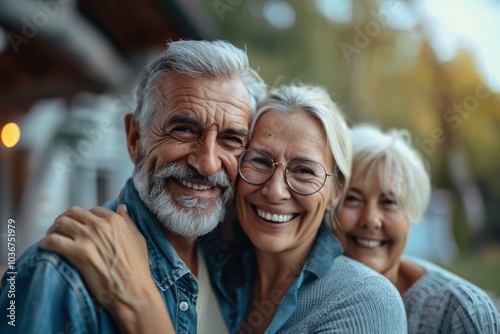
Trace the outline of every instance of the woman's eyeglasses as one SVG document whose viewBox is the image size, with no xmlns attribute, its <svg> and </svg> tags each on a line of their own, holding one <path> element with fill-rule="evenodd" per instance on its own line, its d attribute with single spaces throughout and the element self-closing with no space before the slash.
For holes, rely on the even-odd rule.
<svg viewBox="0 0 500 334">
<path fill-rule="evenodd" d="M 316 161 L 303 158 L 294 159 L 288 163 L 275 162 L 273 158 L 263 151 L 254 149 L 244 151 L 240 156 L 238 164 L 239 175 L 247 182 L 254 185 L 260 185 L 266 183 L 273 175 L 278 165 L 285 167 L 285 176 L 286 182 L 291 189 L 295 192 L 302 195 L 310 195 L 319 191 L 324 185 L 328 176 L 334 176 L 334 173 L 327 173 L 323 165 Z"/>
</svg>

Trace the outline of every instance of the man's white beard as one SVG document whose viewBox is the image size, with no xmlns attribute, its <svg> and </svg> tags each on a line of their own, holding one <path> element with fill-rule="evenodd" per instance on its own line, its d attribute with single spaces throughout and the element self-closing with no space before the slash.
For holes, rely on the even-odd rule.
<svg viewBox="0 0 500 334">
<path fill-rule="evenodd" d="M 184 237 L 199 237 L 212 231 L 225 216 L 227 206 L 231 203 L 234 194 L 228 177 L 224 170 L 205 178 L 194 168 L 184 163 L 174 162 L 167 165 L 157 172 L 148 174 L 146 170 L 146 159 L 142 158 L 135 168 L 133 178 L 134 184 L 141 199 L 162 225 L 171 232 Z M 168 178 L 196 180 L 207 182 L 212 186 L 221 187 L 222 196 L 218 198 L 215 206 L 209 214 L 205 212 L 210 209 L 213 200 L 206 200 L 192 196 L 179 195 L 174 198 L 166 190 L 165 186 Z"/>
</svg>

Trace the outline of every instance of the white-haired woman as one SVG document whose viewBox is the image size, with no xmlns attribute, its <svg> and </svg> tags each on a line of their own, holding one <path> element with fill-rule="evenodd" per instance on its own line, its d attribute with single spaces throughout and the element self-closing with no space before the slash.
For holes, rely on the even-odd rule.
<svg viewBox="0 0 500 334">
<path fill-rule="evenodd" d="M 429 262 L 416 258 L 402 257 L 411 224 L 418 221 L 426 208 L 430 193 L 430 177 L 420 155 L 409 145 L 409 132 L 402 130 L 393 130 L 385 133 L 373 126 L 361 125 L 351 129 L 351 134 L 353 149 L 353 166 L 352 175 L 344 201 L 337 211 L 338 223 L 334 232 L 344 248 L 345 255 L 361 262 L 387 277 L 396 286 L 402 297 L 406 308 L 409 333 L 500 333 L 500 318 L 494 304 L 484 291 L 467 281 Z"/>
</svg>

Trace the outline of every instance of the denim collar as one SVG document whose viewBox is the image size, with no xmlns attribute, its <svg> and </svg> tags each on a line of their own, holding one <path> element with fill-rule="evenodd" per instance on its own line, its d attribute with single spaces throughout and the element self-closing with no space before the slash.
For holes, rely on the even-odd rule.
<svg viewBox="0 0 500 334">
<path fill-rule="evenodd" d="M 224 240 L 220 227 L 200 239 L 200 246 L 208 259 L 215 267 L 214 274 L 219 277 L 224 274 L 225 270 L 224 266 L 234 261 L 238 263 L 237 266 L 241 266 L 240 275 L 245 277 L 252 276 L 251 273 L 256 269 L 255 262 L 255 251 L 253 246 L 246 235 L 240 236 L 246 240 L 241 240 L 241 244 L 246 245 L 245 250 L 237 255 Z M 310 273 L 319 278 L 326 274 L 329 271 L 334 259 L 343 253 L 343 249 L 340 243 L 334 236 L 330 228 L 328 227 L 326 222 L 323 222 L 318 231 L 315 243 L 301 271 L 305 273 Z M 233 223 L 239 224 L 237 221 Z"/>
<path fill-rule="evenodd" d="M 326 222 L 323 222 L 318 232 L 317 238 L 312 250 L 304 267 L 304 272 L 309 272 L 313 274 L 317 277 L 321 277 L 329 271 L 334 259 L 343 253 L 343 249 L 339 241 L 334 236 Z"/>
</svg>

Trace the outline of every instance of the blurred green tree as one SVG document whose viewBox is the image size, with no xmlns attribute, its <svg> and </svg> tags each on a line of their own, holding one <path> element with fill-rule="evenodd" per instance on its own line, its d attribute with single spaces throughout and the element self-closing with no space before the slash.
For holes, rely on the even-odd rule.
<svg viewBox="0 0 500 334">
<path fill-rule="evenodd" d="M 414 6 L 413 1 L 372 1 L 368 0 L 350 1 L 345 20 L 331 20 L 321 11 L 317 1 L 283 0 L 264 1 L 225 0 L 215 1 L 201 1 L 204 10 L 224 35 L 221 37 L 247 50 L 253 67 L 258 69 L 268 84 L 299 78 L 302 82 L 312 82 L 325 86 L 346 113 L 350 122 L 372 122 L 384 127 L 404 127 L 411 131 L 414 144 L 430 163 L 434 186 L 452 190 L 454 206 L 453 220 L 456 237 L 463 252 L 489 241 L 500 242 L 500 227 L 495 218 L 500 212 L 497 204 L 500 200 L 500 149 L 500 94 L 491 91 L 480 73 L 470 50 L 462 49 L 449 61 L 441 61 L 432 45 L 429 23 Z M 275 11 L 273 16 L 266 15 L 269 6 L 276 3 L 293 8 L 293 23 L 287 30 L 273 27 L 273 20 L 283 19 Z M 415 20 L 413 24 L 399 29 L 395 23 L 402 20 Z M 340 10 L 339 3 L 325 1 L 331 10 Z"/>
</svg>

